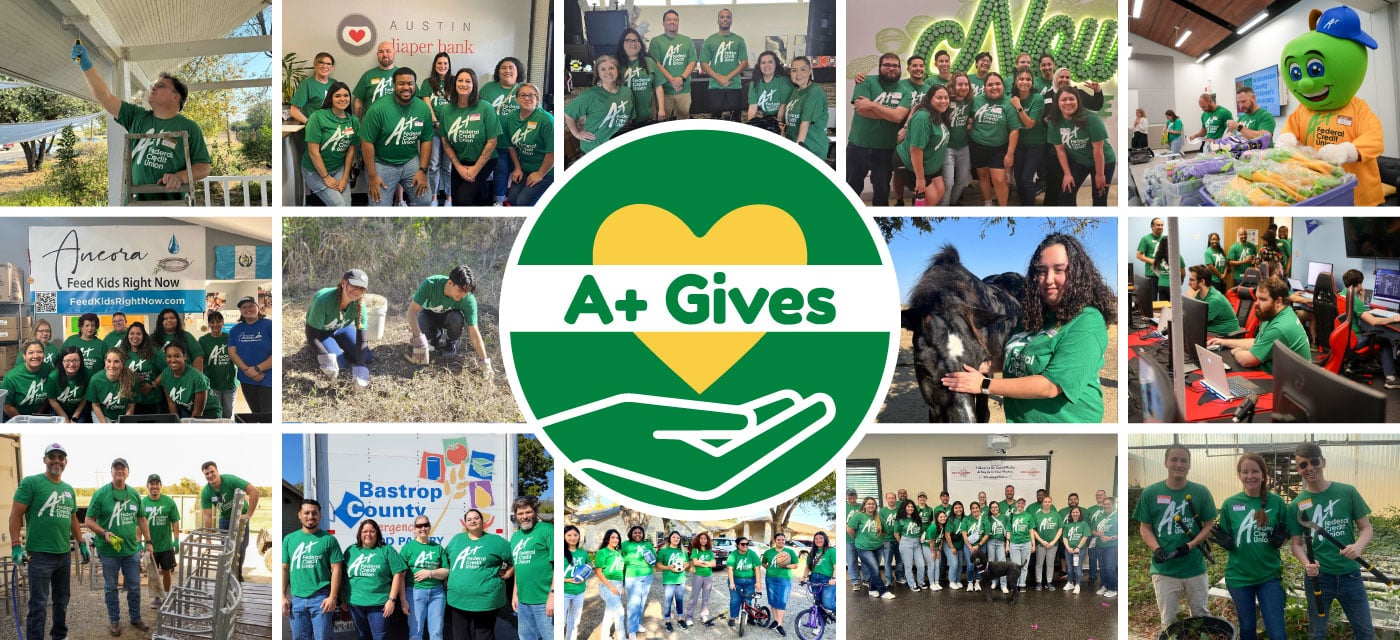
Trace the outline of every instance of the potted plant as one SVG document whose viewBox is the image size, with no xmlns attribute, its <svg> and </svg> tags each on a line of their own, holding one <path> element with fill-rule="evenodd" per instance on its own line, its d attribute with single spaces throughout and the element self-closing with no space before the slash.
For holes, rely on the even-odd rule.
<svg viewBox="0 0 1400 640">
<path fill-rule="evenodd" d="M 1235 626 L 1230 622 L 1222 618 L 1207 615 L 1203 616 L 1182 618 L 1170 625 L 1158 635 L 1159 640 L 1236 640 L 1238 636 Z"/>
<path fill-rule="evenodd" d="M 299 83 L 308 76 L 311 68 L 304 59 L 300 59 L 294 52 L 289 52 L 283 55 L 282 66 L 282 91 L 283 119 L 286 120 L 289 116 L 288 107 Z"/>
</svg>

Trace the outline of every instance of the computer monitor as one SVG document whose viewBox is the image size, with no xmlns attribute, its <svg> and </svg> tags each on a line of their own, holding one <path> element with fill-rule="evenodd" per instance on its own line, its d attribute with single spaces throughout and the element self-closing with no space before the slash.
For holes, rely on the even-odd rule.
<svg viewBox="0 0 1400 640">
<path fill-rule="evenodd" d="M 272 413 L 237 413 L 234 417 L 234 422 L 239 423 L 272 423 Z"/>
<path fill-rule="evenodd" d="M 1394 310 L 1400 306 L 1400 271 L 1388 269 L 1375 269 L 1372 300 Z"/>
<path fill-rule="evenodd" d="M 164 414 L 148 414 L 126 415 L 119 416 L 118 423 L 180 423 L 179 415 L 166 413 Z"/>
<path fill-rule="evenodd" d="M 1310 293 L 1316 282 L 1318 275 L 1325 272 L 1330 274 L 1333 270 L 1333 265 L 1330 263 L 1325 263 L 1313 261 L 1309 261 L 1308 266 L 1308 273 L 1307 278 L 1304 283 Z"/>
<path fill-rule="evenodd" d="M 1137 302 L 1138 312 L 1141 317 L 1149 319 L 1153 317 L 1153 301 L 1150 292 L 1154 290 L 1154 284 L 1148 276 L 1133 275 L 1135 297 Z"/>
<path fill-rule="evenodd" d="M 1195 345 L 1206 346 L 1208 318 L 1208 306 L 1206 302 L 1187 297 L 1182 297 L 1183 307 L 1181 314 L 1183 335 L 1185 340 L 1184 349 L 1185 361 L 1189 363 L 1198 364 Z"/>
<path fill-rule="evenodd" d="M 1165 368 L 1149 354 L 1145 354 L 1142 349 L 1138 349 L 1139 377 L 1143 415 L 1142 420 L 1146 423 L 1184 423 L 1184 418 L 1177 404 L 1170 376 Z"/>
<path fill-rule="evenodd" d="M 1285 346 L 1282 342 L 1276 341 L 1272 351 L 1273 362 L 1274 400 L 1272 415 L 1274 422 L 1343 423 L 1380 423 L 1386 419 L 1386 396 L 1383 392 L 1349 380 L 1315 365 Z"/>
</svg>

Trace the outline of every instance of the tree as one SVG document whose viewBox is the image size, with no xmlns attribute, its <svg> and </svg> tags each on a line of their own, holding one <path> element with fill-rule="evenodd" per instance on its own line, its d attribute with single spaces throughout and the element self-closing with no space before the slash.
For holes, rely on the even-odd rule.
<svg viewBox="0 0 1400 640">
<path fill-rule="evenodd" d="M 794 510 L 802 506 L 811 506 L 819 509 L 827 519 L 835 517 L 836 482 L 835 474 L 831 473 L 807 490 L 791 500 L 778 503 L 769 508 L 770 520 L 774 533 L 785 532 Z"/>
<path fill-rule="evenodd" d="M 0 90 L 0 123 L 30 123 L 64 119 L 95 111 L 91 103 L 36 86 L 30 85 L 12 89 Z M 50 136 L 42 139 L 20 142 L 26 158 L 26 172 L 34 172 L 40 169 L 54 142 L 54 137 Z M 0 81 L 13 81 L 1 75 Z"/>
<path fill-rule="evenodd" d="M 238 104 L 246 101 L 246 94 L 253 90 L 243 89 L 239 90 L 225 89 L 212 91 L 195 91 L 190 93 L 182 113 L 196 122 L 204 133 L 206 139 L 211 141 L 220 134 L 228 134 L 225 141 L 232 142 L 230 127 L 234 117 L 238 114 Z M 246 75 L 243 67 L 235 56 L 196 56 L 180 68 L 178 75 L 188 85 L 236 80 L 241 79 Z"/>
<path fill-rule="evenodd" d="M 543 445 L 537 438 L 520 433 L 517 437 L 517 467 L 518 471 L 517 490 L 518 495 L 539 498 L 549 486 L 549 475 L 553 467 L 553 459 Z"/>
<path fill-rule="evenodd" d="M 567 508 L 577 508 L 586 499 L 589 492 L 587 488 L 581 481 L 571 474 L 564 473 L 564 503 Z"/>
<path fill-rule="evenodd" d="M 887 242 L 903 232 L 907 226 L 920 233 L 932 233 L 935 225 L 949 219 L 949 217 L 878 217 L 876 221 L 877 226 Z M 1103 222 L 1103 218 L 1073 217 L 1039 218 L 1042 228 L 1047 234 L 1057 232 L 1073 235 L 1082 235 L 1085 231 L 1097 228 Z M 1003 225 L 1007 228 L 1009 235 L 1014 235 L 1018 219 L 1014 217 L 993 216 L 981 219 L 981 235 L 984 239 L 989 230 Z"/>
<path fill-rule="evenodd" d="M 198 495 L 202 488 L 202 484 L 187 477 L 182 477 L 178 483 L 166 487 L 166 493 L 173 495 Z"/>
</svg>

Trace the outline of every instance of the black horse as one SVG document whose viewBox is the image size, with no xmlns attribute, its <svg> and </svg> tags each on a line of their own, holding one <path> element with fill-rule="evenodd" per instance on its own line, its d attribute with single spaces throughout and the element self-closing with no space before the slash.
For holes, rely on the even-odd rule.
<svg viewBox="0 0 1400 640">
<path fill-rule="evenodd" d="M 1021 318 L 1020 296 L 1024 285 L 1024 276 L 1009 272 L 978 279 L 961 264 L 957 249 L 947 244 L 933 258 L 911 293 L 908 308 L 902 311 L 901 325 L 914 333 L 913 348 L 916 374 L 923 397 L 928 406 L 930 422 L 988 422 L 990 417 L 987 395 L 951 393 L 940 382 L 945 373 L 963 371 L 965 364 L 988 374 L 1001 369 L 1005 343 Z"/>
</svg>

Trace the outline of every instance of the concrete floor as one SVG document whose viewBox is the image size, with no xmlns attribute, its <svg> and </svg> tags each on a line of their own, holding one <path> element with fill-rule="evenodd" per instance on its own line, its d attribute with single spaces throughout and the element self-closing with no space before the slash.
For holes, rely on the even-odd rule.
<svg viewBox="0 0 1400 640">
<path fill-rule="evenodd" d="M 638 638 L 670 640 L 730 639 L 738 637 L 735 631 L 727 626 L 729 595 L 727 580 L 723 575 L 715 575 L 708 598 L 709 619 L 715 623 L 711 628 L 696 625 L 684 630 L 674 626 L 672 632 L 664 631 L 661 600 L 664 592 L 659 573 L 654 578 L 644 612 Z M 812 601 L 807 589 L 794 582 L 788 598 L 785 623 L 786 639 L 769 629 L 750 629 L 745 636 L 762 640 L 796 640 L 797 636 L 793 628 L 798 614 L 803 610 L 811 607 Z M 580 640 L 609 640 L 601 626 L 604 610 L 601 598 L 597 593 L 598 581 L 590 581 L 577 635 Z M 840 624 L 840 604 L 838 596 L 838 620 L 836 625 L 828 625 L 823 635 L 824 640 L 836 637 L 835 626 Z M 555 625 L 562 630 L 564 621 L 557 617 Z M 837 588 L 842 588 L 844 581 L 839 579 Z M 761 604 L 768 604 L 765 596 Z"/>
<path fill-rule="evenodd" d="M 870 598 L 864 589 L 853 591 L 847 586 L 843 610 L 848 640 L 882 640 L 896 638 L 956 639 L 981 638 L 1016 639 L 1026 638 L 1099 639 L 1117 638 L 1117 610 L 1121 597 L 1107 600 L 1084 588 L 1078 596 L 1059 590 L 1052 592 L 1025 591 L 1013 605 L 1006 602 L 1009 597 L 997 591 L 989 603 L 986 593 L 945 590 L 912 592 L 900 584 L 892 590 L 897 597 L 892 600 Z"/>
</svg>

